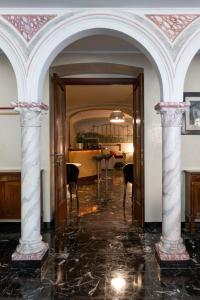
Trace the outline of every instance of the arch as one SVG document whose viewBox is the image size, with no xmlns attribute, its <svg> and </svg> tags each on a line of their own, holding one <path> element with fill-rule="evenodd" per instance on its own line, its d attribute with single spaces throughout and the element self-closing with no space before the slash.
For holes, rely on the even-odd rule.
<svg viewBox="0 0 200 300">
<path fill-rule="evenodd" d="M 59 75 L 59 77 L 70 76 L 74 75 L 87 74 L 111 74 L 128 76 L 132 77 L 136 77 L 141 73 L 145 70 L 144 69 L 139 67 L 131 66 L 127 64 L 112 63 L 104 62 L 103 60 L 96 62 L 71 63 L 71 64 L 60 65 L 51 67 L 51 72 Z"/>
<path fill-rule="evenodd" d="M 15 74 L 17 84 L 18 98 L 19 99 L 13 99 L 11 100 L 25 101 L 24 95 L 26 80 L 26 75 L 25 58 L 24 54 L 19 46 L 20 45 L 15 44 L 16 38 L 8 33 L 7 31 L 2 28 L 1 27 L 0 34 L 0 47 L 4 53 L 6 55 L 12 66 Z"/>
<path fill-rule="evenodd" d="M 200 48 L 200 26 L 197 31 L 187 39 L 183 46 L 179 52 L 179 54 L 176 59 L 175 79 L 175 83 L 176 91 L 175 90 L 176 99 L 179 99 L 179 101 L 183 101 L 183 96 L 185 79 L 191 62 L 195 55 L 196 55 Z"/>
<path fill-rule="evenodd" d="M 93 111 L 105 111 L 103 110 L 108 111 L 113 111 L 113 105 L 107 105 L 109 106 L 101 105 L 97 105 L 99 106 L 91 107 L 89 106 L 80 108 L 75 110 L 71 111 L 69 115 L 68 114 L 69 119 L 73 118 L 74 117 L 80 113 L 84 112 Z M 123 105 L 123 112 L 128 116 L 132 118 L 131 111 L 125 107 Z"/>
<path fill-rule="evenodd" d="M 79 13 L 73 16 L 60 21 L 52 28 L 51 28 L 35 47 L 30 55 L 28 67 L 29 69 L 27 83 L 27 94 L 26 98 L 32 101 L 41 101 L 44 78 L 50 65 L 53 60 L 61 50 L 73 42 L 84 37 L 95 34 L 110 34 L 124 38 L 133 43 L 134 42 L 148 57 L 153 63 L 155 65 L 159 75 L 161 90 L 161 96 L 162 100 L 168 101 L 173 98 L 173 82 L 174 70 L 170 55 L 161 40 L 159 40 L 157 36 L 145 23 L 143 18 L 139 16 L 135 17 L 123 12 L 103 11 L 98 10 L 98 13 L 94 11 Z"/>
</svg>

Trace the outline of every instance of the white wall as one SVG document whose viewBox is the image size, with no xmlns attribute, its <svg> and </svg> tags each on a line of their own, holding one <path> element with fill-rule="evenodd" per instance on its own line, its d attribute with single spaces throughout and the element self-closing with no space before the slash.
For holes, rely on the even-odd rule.
<svg viewBox="0 0 200 300">
<path fill-rule="evenodd" d="M 1 110 L 0 113 L 0 169 L 20 169 L 20 163 L 21 156 L 20 152 L 21 146 L 20 141 L 20 119 L 18 114 L 15 114 L 11 111 L 5 111 Z M 14 72 L 10 63 L 6 56 L 2 52 L 0 55 L 0 106 L 10 106 L 10 101 L 17 101 L 17 93 L 16 80 Z"/>
<path fill-rule="evenodd" d="M 198 135 L 182 135 L 182 170 L 200 170 L 200 136 Z M 185 81 L 184 90 L 186 92 L 200 92 L 200 55 L 196 55 L 192 61 L 188 70 Z M 182 194 L 183 206 L 184 208 L 185 200 L 185 193 L 184 189 L 182 189 Z M 184 210 L 182 210 L 182 218 L 184 221 Z M 184 174 L 182 174 L 182 180 L 184 185 Z"/>
</svg>

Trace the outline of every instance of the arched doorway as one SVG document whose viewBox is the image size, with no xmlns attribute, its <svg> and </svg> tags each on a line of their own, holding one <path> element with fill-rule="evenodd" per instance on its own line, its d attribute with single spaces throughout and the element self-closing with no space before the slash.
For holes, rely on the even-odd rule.
<svg viewBox="0 0 200 300">
<path fill-rule="evenodd" d="M 164 101 L 168 101 L 173 98 L 174 93 L 173 74 L 174 71 L 170 56 L 164 45 L 160 43 L 154 33 L 150 31 L 146 31 L 142 22 L 136 22 L 135 19 L 130 19 L 122 14 L 103 13 L 98 13 L 90 12 L 87 14 L 82 14 L 73 16 L 57 25 L 47 33 L 40 44 L 36 45 L 31 53 L 29 60 L 29 70 L 27 78 L 26 94 L 28 99 L 39 103 L 42 98 L 42 86 L 43 88 L 45 74 L 53 60 L 60 51 L 77 39 L 96 34 L 104 34 L 117 36 L 127 40 L 131 43 L 134 41 L 137 45 L 147 56 L 152 62 L 157 71 L 160 83 L 161 95 L 158 96 Z M 38 236 L 38 241 L 41 239 Z"/>
</svg>

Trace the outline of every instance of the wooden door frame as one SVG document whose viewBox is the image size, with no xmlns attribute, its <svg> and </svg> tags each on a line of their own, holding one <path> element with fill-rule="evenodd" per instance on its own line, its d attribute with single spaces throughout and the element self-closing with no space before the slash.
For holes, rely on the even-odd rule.
<svg viewBox="0 0 200 300">
<path fill-rule="evenodd" d="M 124 85 L 132 85 L 132 89 L 138 82 L 137 78 L 60 78 L 61 83 L 66 86 L 69 85 L 111 85 L 115 84 Z M 54 135 L 53 128 L 53 120 L 54 113 L 52 107 L 53 109 L 53 100 L 50 96 L 51 101 L 50 102 L 50 109 L 49 107 L 50 115 L 50 147 L 52 147 L 53 140 L 54 138 L 53 133 Z M 145 191 L 144 178 L 145 176 L 143 175 L 143 187 L 142 191 L 143 197 L 143 218 L 144 220 L 145 212 Z M 143 131 L 141 143 L 144 145 L 144 125 L 143 127 Z M 141 168 L 141 174 L 145 174 L 145 166 L 143 162 L 143 168 Z M 141 104 L 142 106 L 143 111 L 144 113 L 144 96 Z M 50 181 L 51 188 L 55 188 L 51 186 L 54 184 L 53 183 L 51 178 Z M 145 146 L 144 148 L 143 157 L 145 153 Z M 52 170 L 49 171 L 52 172 Z M 144 114 L 143 117 L 144 119 Z"/>
<path fill-rule="evenodd" d="M 55 78 L 60 87 L 63 91 L 65 97 L 65 87 L 57 74 L 53 73 L 55 74 L 50 74 L 49 78 L 50 82 L 50 89 L 49 87 L 50 95 L 50 100 L 49 111 L 50 121 L 49 119 L 50 125 L 50 205 L 54 205 L 53 210 L 54 208 L 53 217 L 53 221 L 55 225 L 56 223 L 56 211 L 58 208 L 58 204 L 56 200 L 56 190 L 55 169 L 55 139 L 56 129 L 54 125 L 55 125 L 55 111 L 54 109 L 55 103 L 54 101 L 58 92 L 53 83 L 54 83 Z M 66 100 L 65 98 L 65 102 L 66 104 Z"/>
</svg>

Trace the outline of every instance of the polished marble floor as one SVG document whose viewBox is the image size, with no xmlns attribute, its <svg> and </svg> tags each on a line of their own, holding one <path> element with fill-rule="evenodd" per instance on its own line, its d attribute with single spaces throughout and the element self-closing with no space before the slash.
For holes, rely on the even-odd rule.
<svg viewBox="0 0 200 300">
<path fill-rule="evenodd" d="M 156 261 L 154 253 L 154 244 L 159 238 L 160 233 L 156 228 L 148 227 L 144 234 L 136 225 L 132 217 L 130 194 L 131 187 L 129 187 L 125 212 L 122 207 L 123 196 L 122 171 L 118 170 L 108 176 L 112 177 L 101 183 L 99 192 L 96 183 L 79 185 L 79 211 L 74 202 L 65 225 L 55 232 L 52 230 L 44 234 L 45 240 L 49 242 L 50 248 L 49 254 L 42 270 L 13 270 L 10 265 L 10 256 L 16 246 L 19 237 L 19 233 L 7 232 L 0 232 L 0 299 L 55 299 L 86 300 L 90 299 L 107 300 L 156 299 L 200 299 L 200 243 L 197 235 L 193 238 L 183 232 L 187 247 L 192 257 L 190 266 L 180 269 L 174 268 L 160 269 Z"/>
</svg>

